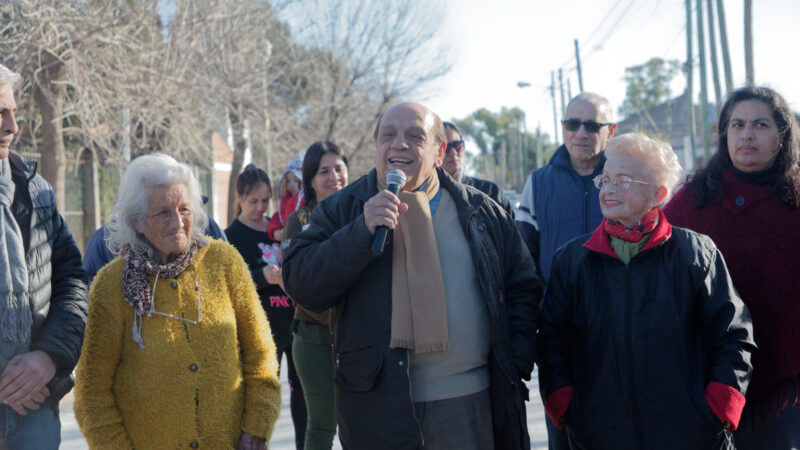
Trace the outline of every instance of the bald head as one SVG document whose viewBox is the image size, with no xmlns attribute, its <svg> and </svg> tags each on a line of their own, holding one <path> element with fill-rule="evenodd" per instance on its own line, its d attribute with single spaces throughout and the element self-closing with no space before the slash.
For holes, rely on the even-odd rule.
<svg viewBox="0 0 800 450">
<path fill-rule="evenodd" d="M 569 112 L 570 107 L 577 102 L 584 102 L 592 105 L 595 109 L 597 113 L 597 119 L 602 122 L 614 122 L 614 111 L 608 99 L 598 94 L 590 92 L 583 92 L 569 100 L 567 105 L 566 112 Z"/>
<path fill-rule="evenodd" d="M 571 99 L 567 107 L 562 123 L 564 145 L 569 153 L 571 165 L 579 175 L 585 176 L 593 173 L 595 168 L 602 160 L 602 153 L 609 139 L 613 137 L 616 127 L 613 121 L 613 112 L 609 100 L 597 94 L 585 92 Z"/>
<path fill-rule="evenodd" d="M 407 102 L 393 106 L 383 113 L 378 123 L 374 134 L 376 145 L 375 163 L 379 181 L 384 182 L 389 171 L 396 169 L 403 170 L 408 180 L 404 190 L 414 190 L 421 186 L 435 172 L 435 168 L 441 165 L 445 150 L 445 132 L 441 119 L 426 106 L 416 103 Z"/>
<path fill-rule="evenodd" d="M 402 102 L 404 103 L 397 104 L 391 107 L 380 116 L 373 133 L 373 139 L 377 142 L 379 130 L 384 116 L 392 110 L 396 108 L 409 108 L 418 110 L 431 120 L 430 124 L 435 133 L 435 137 L 440 140 L 437 142 L 440 144 L 445 141 L 445 131 L 443 123 L 440 117 L 425 106 L 421 104 L 412 102 Z"/>
</svg>

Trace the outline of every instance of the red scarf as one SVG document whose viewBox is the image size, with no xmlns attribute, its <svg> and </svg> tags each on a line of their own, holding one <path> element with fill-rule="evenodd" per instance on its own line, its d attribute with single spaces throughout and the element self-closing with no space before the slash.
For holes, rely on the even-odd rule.
<svg viewBox="0 0 800 450">
<path fill-rule="evenodd" d="M 638 224 L 634 227 L 628 228 L 607 218 L 603 219 L 602 224 L 604 231 L 610 235 L 621 239 L 628 242 L 637 242 L 641 241 L 644 235 L 653 231 L 658 224 L 659 212 L 659 208 L 653 208 L 641 218 Z"/>
</svg>

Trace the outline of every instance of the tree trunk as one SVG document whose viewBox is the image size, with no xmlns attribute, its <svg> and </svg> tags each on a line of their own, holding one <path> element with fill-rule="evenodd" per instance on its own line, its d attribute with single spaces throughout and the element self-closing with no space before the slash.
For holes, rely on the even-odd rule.
<svg viewBox="0 0 800 450">
<path fill-rule="evenodd" d="M 240 102 L 230 112 L 230 119 L 234 145 L 233 152 L 234 152 L 229 183 L 228 202 L 228 215 L 227 219 L 229 225 L 236 217 L 236 201 L 235 197 L 236 187 L 236 180 L 242 169 L 243 162 L 246 149 L 246 142 L 244 134 L 244 109 Z"/>
<path fill-rule="evenodd" d="M 66 162 L 62 124 L 64 87 L 57 83 L 63 74 L 63 65 L 50 54 L 45 54 L 46 65 L 47 69 L 42 71 L 33 90 L 35 103 L 39 107 L 42 118 L 42 133 L 41 164 L 40 174 L 51 184 L 54 190 L 59 211 L 64 215 L 65 209 L 65 184 Z"/>
<path fill-rule="evenodd" d="M 83 153 L 81 164 L 85 182 L 84 187 L 84 194 L 85 201 L 82 236 L 81 248 L 84 248 L 86 242 L 88 242 L 92 235 L 102 224 L 101 215 L 100 186 L 98 172 L 98 161 L 96 153 L 90 149 L 86 149 Z M 79 232 L 74 229 L 73 234 L 77 237 Z"/>
</svg>

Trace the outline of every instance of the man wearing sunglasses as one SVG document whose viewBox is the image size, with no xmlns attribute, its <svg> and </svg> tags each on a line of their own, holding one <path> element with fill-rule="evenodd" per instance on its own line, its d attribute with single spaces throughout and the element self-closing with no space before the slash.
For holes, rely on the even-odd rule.
<svg viewBox="0 0 800 450">
<path fill-rule="evenodd" d="M 496 202 L 514 218 L 515 216 L 514 210 L 509 201 L 497 184 L 490 181 L 468 176 L 463 173 L 465 146 L 462 134 L 454 123 L 443 121 L 447 142 L 446 151 L 442 165 L 442 167 L 453 179 L 466 185 L 471 186 L 486 194 Z"/>
<path fill-rule="evenodd" d="M 547 165 L 533 172 L 525 184 L 516 218 L 518 227 L 541 273 L 540 279 L 546 284 L 548 280 L 553 256 L 557 249 L 573 238 L 593 231 L 603 218 L 598 199 L 599 189 L 594 186 L 592 179 L 602 173 L 605 160 L 603 152 L 608 141 L 613 137 L 616 127 L 613 121 L 613 109 L 607 99 L 597 94 L 584 92 L 569 101 L 562 123 L 564 144 L 559 147 Z M 549 450 L 567 450 L 569 446 L 564 431 L 558 429 L 547 419 Z"/>
</svg>

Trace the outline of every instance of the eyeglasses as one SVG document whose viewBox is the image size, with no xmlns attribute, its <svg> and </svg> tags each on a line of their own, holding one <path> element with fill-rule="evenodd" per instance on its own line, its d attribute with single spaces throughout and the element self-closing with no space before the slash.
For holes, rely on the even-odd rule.
<svg viewBox="0 0 800 450">
<path fill-rule="evenodd" d="M 609 187 L 613 187 L 620 190 L 626 190 L 630 188 L 633 183 L 648 185 L 652 185 L 652 183 L 648 183 L 643 181 L 635 180 L 626 175 L 620 175 L 615 178 L 613 183 L 608 176 L 598 175 L 591 180 L 598 189 L 602 189 L 604 186 Z"/>
<path fill-rule="evenodd" d="M 582 121 L 578 119 L 572 119 L 562 120 L 562 124 L 567 131 L 574 132 L 578 131 L 582 124 L 585 128 L 586 132 L 591 133 L 598 133 L 602 127 L 607 125 L 611 125 L 613 123 L 601 123 L 591 120 L 586 121 Z"/>
<path fill-rule="evenodd" d="M 199 291 L 199 284 L 193 269 L 191 275 L 194 281 L 198 303 L 197 316 L 197 320 L 192 320 L 166 313 L 160 312 L 155 310 L 155 295 L 156 285 L 159 278 L 159 273 L 157 272 L 153 283 L 152 294 L 152 302 L 151 313 L 162 316 L 178 320 L 195 325 L 199 324 L 201 322 L 202 318 L 201 299 Z"/>
<path fill-rule="evenodd" d="M 446 154 L 453 150 L 457 153 L 459 153 L 463 152 L 464 148 L 464 141 L 462 140 L 459 140 L 455 141 L 451 141 L 447 143 L 446 152 Z"/>
</svg>

